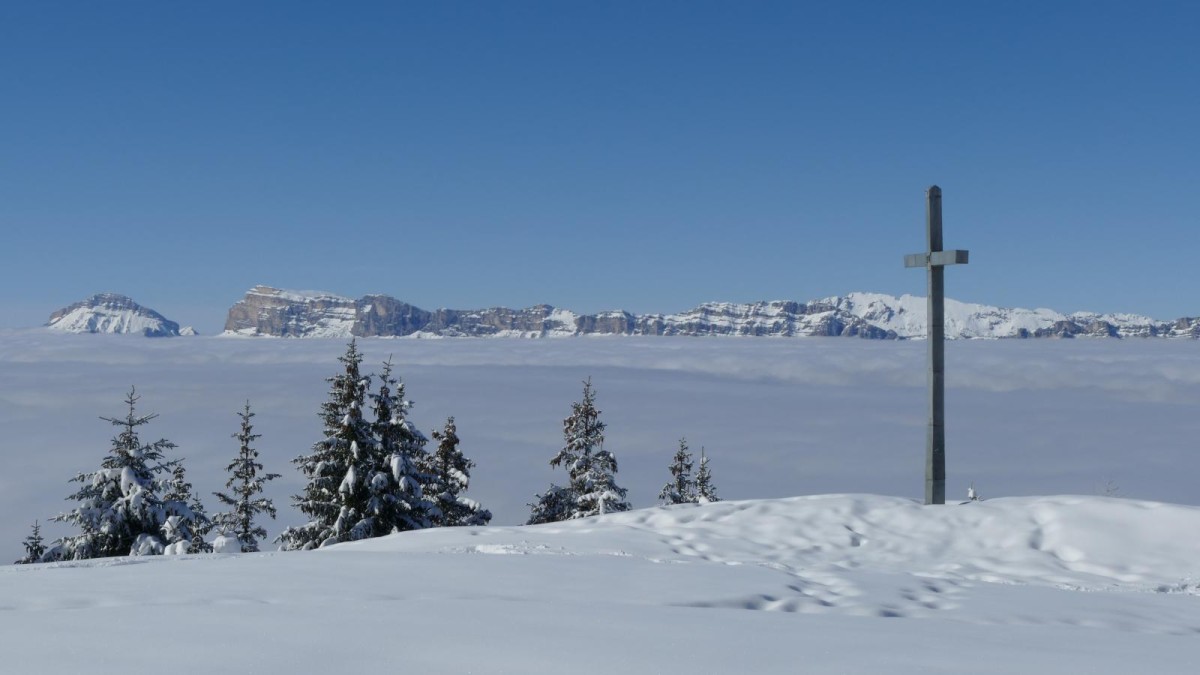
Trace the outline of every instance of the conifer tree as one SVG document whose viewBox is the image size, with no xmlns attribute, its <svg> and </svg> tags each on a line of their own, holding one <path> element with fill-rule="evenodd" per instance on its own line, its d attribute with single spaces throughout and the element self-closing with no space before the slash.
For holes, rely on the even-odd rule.
<svg viewBox="0 0 1200 675">
<path fill-rule="evenodd" d="M 287 529 L 277 538 L 286 550 L 305 550 L 368 536 L 374 526 L 368 511 L 370 495 L 364 481 L 371 473 L 363 468 L 371 467 L 375 449 L 369 423 L 363 419 L 362 408 L 370 378 L 359 373 L 362 357 L 353 339 L 342 357 L 338 357 L 344 371 L 326 380 L 331 384 L 328 400 L 323 404 L 319 414 L 324 423 L 324 438 L 313 445 L 310 453 L 293 459 L 308 480 L 302 495 L 293 496 L 294 503 L 310 520 L 304 525 Z"/>
<path fill-rule="evenodd" d="M 378 392 L 372 395 L 375 417 L 372 431 L 376 442 L 376 452 L 372 474 L 367 483 L 371 493 L 370 511 L 375 515 L 373 536 L 385 535 L 395 531 L 407 531 L 430 527 L 432 504 L 424 497 L 423 486 L 430 480 L 423 468 L 427 463 L 427 454 L 424 447 L 429 440 L 406 418 L 413 402 L 406 400 L 404 383 L 392 376 L 392 365 L 390 359 L 384 363 Z"/>
<path fill-rule="evenodd" d="M 163 501 L 164 511 L 166 516 L 162 529 L 162 538 L 166 545 L 166 551 L 172 553 L 188 553 L 211 552 L 211 549 L 204 540 L 204 535 L 210 530 L 211 522 L 197 494 L 193 491 L 192 484 L 188 482 L 182 460 L 175 460 L 172 464 L 171 477 L 165 481 Z"/>
<path fill-rule="evenodd" d="M 567 488 L 552 484 L 545 493 L 535 495 L 534 503 L 530 504 L 531 514 L 526 524 L 532 525 L 564 521 L 571 518 L 575 503 L 571 491 Z"/>
<path fill-rule="evenodd" d="M 470 472 L 475 463 L 465 457 L 458 448 L 459 439 L 453 417 L 448 417 L 443 430 L 432 432 L 433 438 L 440 443 L 431 458 L 430 470 L 431 481 L 426 490 L 435 506 L 433 522 L 435 526 L 475 526 L 486 525 L 492 518 L 492 513 L 474 501 L 461 495 L 469 488 Z"/>
<path fill-rule="evenodd" d="M 237 413 L 241 420 L 240 431 L 232 436 L 239 441 L 238 454 L 226 468 L 230 475 L 226 483 L 229 494 L 217 492 L 213 493 L 220 502 L 232 508 L 213 517 L 213 523 L 223 534 L 232 535 L 238 539 L 241 552 L 257 552 L 259 541 L 267 536 L 266 530 L 254 520 L 258 514 L 266 514 L 275 520 L 277 513 L 271 499 L 260 496 L 265 483 L 281 476 L 274 473 L 262 473 L 264 467 L 258 460 L 258 453 L 251 444 L 262 435 L 253 433 L 252 419 L 255 415 L 248 400 L 242 412 Z"/>
<path fill-rule="evenodd" d="M 709 461 L 702 446 L 702 454 L 696 478 L 695 487 L 695 497 L 694 501 L 701 504 L 719 501 L 708 464 Z"/>
<path fill-rule="evenodd" d="M 667 505 L 696 502 L 695 485 L 691 476 L 693 461 L 684 437 L 679 440 L 679 448 L 676 452 L 669 470 L 673 479 L 665 485 L 660 493 L 659 498 L 663 503 Z"/>
<path fill-rule="evenodd" d="M 537 501 L 532 505 L 531 522 L 536 518 L 566 516 L 558 519 L 579 518 L 613 512 L 627 511 L 630 507 L 625 498 L 627 491 L 615 484 L 617 464 L 614 454 L 603 448 L 605 423 L 599 421 L 600 412 L 595 406 L 595 395 L 589 379 L 585 381 L 582 401 L 573 403 L 571 415 L 563 421 L 565 446 L 549 461 L 552 467 L 564 466 L 570 479 L 566 488 L 552 489 L 537 497 Z"/>
<path fill-rule="evenodd" d="M 26 554 L 22 559 L 15 561 L 15 564 L 26 564 L 40 562 L 46 550 L 43 539 L 40 532 L 40 523 L 36 520 L 32 526 L 31 533 L 25 540 L 23 544 Z"/>
<path fill-rule="evenodd" d="M 138 429 L 158 416 L 153 414 L 140 416 L 135 412 L 138 397 L 132 388 L 125 400 L 129 411 L 124 418 L 100 418 L 120 428 L 98 470 L 79 474 L 71 480 L 82 486 L 67 499 L 78 502 L 78 507 L 51 520 L 76 525 L 81 533 L 57 540 L 52 552 L 56 559 L 81 559 L 162 552 L 162 527 L 168 516 L 161 496 L 165 482 L 158 476 L 173 469 L 175 463 L 165 460 L 165 453 L 177 446 L 164 438 L 149 444 L 140 441 Z"/>
</svg>

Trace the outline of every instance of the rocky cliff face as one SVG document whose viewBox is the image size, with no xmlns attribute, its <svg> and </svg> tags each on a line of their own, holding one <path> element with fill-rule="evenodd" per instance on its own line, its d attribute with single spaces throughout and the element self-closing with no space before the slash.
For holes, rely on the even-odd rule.
<svg viewBox="0 0 1200 675">
<path fill-rule="evenodd" d="M 893 339 L 892 331 L 880 328 L 827 303 L 758 303 L 752 304 L 708 303 L 677 315 L 636 315 L 621 311 L 584 315 L 547 305 L 536 305 L 519 311 L 497 306 L 484 310 L 424 310 L 386 295 L 372 295 L 356 300 L 326 293 L 295 292 L 257 285 L 229 311 L 225 333 L 243 335 L 269 335 L 292 337 L 400 336 L 404 335 L 530 337 L 581 335 L 833 335 Z"/>
<path fill-rule="evenodd" d="M 502 307 L 476 310 L 424 310 L 386 295 L 369 295 L 357 300 L 325 293 L 287 291 L 258 285 L 230 310 L 225 332 L 232 334 L 295 337 L 405 336 L 546 337 L 596 334 L 706 336 L 711 335 L 795 337 L 830 336 L 885 339 L 924 337 L 926 301 L 921 297 L 857 293 L 808 302 L 707 303 L 682 313 L 637 315 L 620 311 L 581 315 L 545 304 L 517 310 Z M 1163 322 L 1137 315 L 1063 314 L 1045 309 L 1030 310 L 992 307 L 946 300 L 946 335 L 953 339 L 985 338 L 1090 337 L 1200 337 L 1200 318 Z"/>
<path fill-rule="evenodd" d="M 101 293 L 58 310 L 51 314 L 45 326 L 54 330 L 76 333 L 99 333 L 138 334 L 150 337 L 166 337 L 183 335 L 194 335 L 195 331 L 189 327 L 181 330 L 178 324 L 167 319 L 154 310 L 144 307 L 123 295 L 112 293 Z"/>
<path fill-rule="evenodd" d="M 647 335 L 842 336 L 887 339 L 897 336 L 826 303 L 765 302 L 752 304 L 710 303 L 680 314 L 635 315 L 618 311 L 584 316 L 544 304 L 517 310 L 501 307 L 478 310 L 441 309 L 430 312 L 385 295 L 369 295 L 357 300 L 324 293 L 293 292 L 258 285 L 230 310 L 226 324 L 226 334 L 292 337 L 409 336 L 540 337 L 594 334 Z"/>
<path fill-rule="evenodd" d="M 670 315 L 647 315 L 637 318 L 633 334 L 654 335 L 720 335 L 793 337 L 806 336 L 836 336 L 875 339 L 894 339 L 898 336 L 888 329 L 877 327 L 825 301 L 804 303 L 775 301 L 745 304 L 729 303 L 707 303 L 687 312 Z"/>
<path fill-rule="evenodd" d="M 264 335 L 284 337 L 341 337 L 350 335 L 357 319 L 357 304 L 349 298 L 323 293 L 285 291 L 265 286 L 257 286 L 247 292 L 244 298 L 229 310 L 224 332 L 251 335 Z"/>
<path fill-rule="evenodd" d="M 403 336 L 417 334 L 433 336 L 475 336 L 542 337 L 550 335 L 571 335 L 577 332 L 574 314 L 543 305 L 517 310 L 502 308 L 469 311 L 445 309 L 427 311 L 385 295 L 369 295 L 357 300 L 329 294 L 288 291 L 257 285 L 230 309 L 225 328 L 227 334 L 297 337 Z"/>
<path fill-rule="evenodd" d="M 1185 317 L 1171 323 L 1166 337 L 1170 337 L 1200 339 L 1200 317 Z"/>
</svg>

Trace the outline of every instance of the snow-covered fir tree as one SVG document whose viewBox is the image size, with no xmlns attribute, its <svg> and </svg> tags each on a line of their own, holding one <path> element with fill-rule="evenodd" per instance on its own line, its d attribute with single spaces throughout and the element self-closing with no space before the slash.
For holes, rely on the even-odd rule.
<svg viewBox="0 0 1200 675">
<path fill-rule="evenodd" d="M 230 475 L 226 483 L 229 493 L 213 492 L 219 501 L 230 509 L 214 515 L 212 519 L 214 526 L 224 535 L 237 537 L 242 552 L 258 552 L 259 541 L 267 536 L 266 530 L 255 521 L 258 514 L 265 514 L 275 519 L 277 512 L 272 500 L 261 496 L 265 483 L 281 476 L 274 473 L 263 473 L 263 466 L 258 460 L 258 453 L 251 444 L 262 435 L 253 433 L 252 417 L 256 416 L 247 400 L 243 411 L 237 413 L 241 421 L 240 431 L 232 436 L 239 441 L 238 454 L 226 468 Z"/>
<path fill-rule="evenodd" d="M 211 522 L 199 498 L 186 478 L 186 473 L 181 459 L 172 462 L 171 478 L 166 479 L 164 486 L 163 505 L 166 516 L 162 528 L 162 539 L 165 545 L 165 552 L 173 554 L 211 552 L 209 545 L 205 542 L 204 537 L 211 527 Z"/>
<path fill-rule="evenodd" d="M 286 529 L 278 539 L 286 550 L 307 550 L 339 542 L 369 537 L 375 525 L 369 512 L 370 492 L 365 482 L 373 473 L 375 450 L 370 425 L 363 417 L 362 409 L 370 378 L 359 373 L 362 357 L 353 339 L 344 354 L 339 358 L 344 371 L 326 380 L 331 384 L 328 400 L 322 404 L 320 415 L 324 423 L 324 438 L 313 445 L 310 452 L 293 460 L 308 479 L 303 494 L 293 497 L 294 504 L 311 520 L 303 525 Z"/>
<path fill-rule="evenodd" d="M 673 478 L 663 488 L 659 496 L 660 501 L 667 505 L 695 502 L 695 486 L 691 476 L 693 461 L 684 437 L 679 440 L 679 447 L 674 456 L 669 470 Z"/>
<path fill-rule="evenodd" d="M 427 462 L 427 454 L 424 448 L 428 440 L 407 418 L 413 403 L 405 398 L 404 383 L 392 375 L 391 359 L 384 363 L 378 392 L 372 395 L 375 417 L 372 431 L 376 440 L 374 464 L 366 484 L 371 494 L 370 510 L 374 515 L 372 536 L 384 535 L 397 531 L 407 531 L 430 527 L 432 506 L 425 496 L 422 486 L 430 480 L 423 468 Z"/>
<path fill-rule="evenodd" d="M 575 501 L 569 488 L 551 484 L 545 493 L 535 495 L 534 502 L 530 504 L 531 514 L 526 524 L 532 525 L 557 522 L 570 519 L 574 510 Z"/>
<path fill-rule="evenodd" d="M 166 482 L 160 476 L 173 468 L 174 463 L 166 460 L 165 453 L 177 446 L 163 438 L 152 443 L 142 443 L 138 430 L 158 415 L 137 415 L 135 406 L 140 398 L 132 388 L 125 400 L 129 410 L 125 418 L 101 418 L 119 428 L 119 433 L 112 439 L 110 451 L 96 471 L 78 474 L 72 481 L 82 486 L 67 498 L 78 503 L 75 508 L 51 519 L 76 526 L 81 532 L 58 540 L 44 556 L 47 560 L 91 558 L 158 553 L 163 551 L 162 528 L 169 514 L 161 497 Z"/>
<path fill-rule="evenodd" d="M 595 405 L 595 396 L 590 379 L 585 381 L 582 401 L 573 403 L 571 415 L 563 421 L 565 446 L 549 461 L 552 467 L 562 466 L 568 471 L 569 482 L 565 489 L 552 489 L 538 496 L 532 507 L 531 522 L 537 517 L 566 515 L 558 520 L 579 518 L 602 514 L 629 510 L 630 506 L 625 499 L 627 491 L 616 484 L 617 462 L 612 452 L 603 448 L 605 423 L 599 421 L 600 412 Z"/>
<path fill-rule="evenodd" d="M 454 417 L 449 417 L 442 430 L 432 432 L 433 438 L 438 441 L 438 447 L 430 458 L 430 481 L 425 490 L 434 504 L 433 519 L 434 526 L 478 526 L 488 524 L 492 517 L 491 512 L 461 494 L 469 488 L 470 470 L 475 463 L 466 458 L 458 448 L 459 442 Z"/>
<path fill-rule="evenodd" d="M 40 523 L 36 520 L 32 526 L 30 535 L 25 539 L 23 543 L 26 553 L 24 557 L 14 562 L 14 564 L 27 564 L 40 562 L 46 550 L 40 529 Z"/>
<path fill-rule="evenodd" d="M 712 481 L 711 471 L 709 467 L 709 460 L 705 454 L 704 448 L 702 446 L 701 458 L 695 481 L 695 497 L 694 501 L 701 504 L 719 501 L 715 486 Z"/>
</svg>

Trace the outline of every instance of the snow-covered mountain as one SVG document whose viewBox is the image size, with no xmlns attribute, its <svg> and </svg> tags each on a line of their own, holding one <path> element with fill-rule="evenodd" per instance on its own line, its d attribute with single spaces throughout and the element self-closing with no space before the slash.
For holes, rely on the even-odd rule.
<svg viewBox="0 0 1200 675">
<path fill-rule="evenodd" d="M 126 296 L 113 293 L 100 293 L 51 313 L 46 326 L 54 330 L 75 333 L 100 333 L 139 334 L 148 337 L 166 337 L 184 335 L 194 335 L 195 331 L 189 327 L 181 329 L 179 325 L 151 309 L 140 305 Z"/>
<path fill-rule="evenodd" d="M 324 292 L 289 291 L 258 285 L 228 311 L 225 334 L 290 337 L 410 336 L 425 337 L 554 337 L 599 334 L 638 335 L 714 335 L 790 337 L 835 336 L 881 339 L 923 338 L 926 310 L 924 297 L 857 293 L 806 302 L 707 303 L 681 313 L 638 315 L 622 311 L 582 314 L 544 304 L 517 310 L 501 307 L 477 310 L 424 310 L 384 294 L 368 295 L 357 300 Z M 1200 337 L 1200 318 L 1161 321 L 1138 315 L 1084 313 L 1064 314 L 1048 309 L 1011 309 L 946 300 L 946 336 L 952 339 L 1058 337 Z"/>
<path fill-rule="evenodd" d="M 258 285 L 230 309 L 225 329 L 227 334 L 296 337 L 398 336 L 443 337 L 473 336 L 500 337 L 553 337 L 595 334 L 653 335 L 771 335 L 784 336 L 837 335 L 882 338 L 897 337 L 827 303 L 766 302 L 753 304 L 707 303 L 684 313 L 635 315 L 624 311 L 582 314 L 544 304 L 517 310 L 502 307 L 474 310 L 438 309 L 430 312 L 382 294 L 368 295 L 357 300 L 327 293 L 289 291 Z"/>
<path fill-rule="evenodd" d="M 1135 314 L 1102 314 L 1087 312 L 1065 314 L 1049 309 L 1002 308 L 947 299 L 945 305 L 945 329 L 947 337 L 953 339 L 986 338 L 1075 337 L 1181 337 L 1200 338 L 1200 318 L 1184 318 L 1174 321 L 1162 321 Z M 902 338 L 925 337 L 926 297 L 906 295 L 899 297 L 870 293 L 852 293 L 847 295 L 828 298 L 822 301 L 873 325 L 891 332 Z"/>
</svg>

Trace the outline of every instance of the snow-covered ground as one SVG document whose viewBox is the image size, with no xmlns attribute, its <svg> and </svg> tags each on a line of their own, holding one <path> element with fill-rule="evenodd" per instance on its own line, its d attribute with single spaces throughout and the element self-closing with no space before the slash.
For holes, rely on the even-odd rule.
<svg viewBox="0 0 1200 675">
<path fill-rule="evenodd" d="M 465 454 L 478 461 L 469 495 L 495 511 L 498 528 L 413 533 L 311 553 L 125 559 L 0 568 L 0 660 L 4 672 L 66 673 L 81 670 L 295 673 L 339 668 L 502 673 L 577 672 L 1197 672 L 1200 668 L 1200 514 L 1199 503 L 1200 351 L 1193 341 L 956 342 L 947 346 L 949 495 L 963 496 L 972 481 L 987 501 L 926 509 L 908 500 L 922 494 L 924 344 L 844 340 L 615 338 L 533 341 L 374 339 L 360 343 L 370 365 L 392 356 L 416 406 L 412 419 L 427 432 L 454 414 Z M 0 552 L 14 560 L 30 524 L 67 508 L 68 477 L 98 466 L 113 430 L 97 417 L 120 415 L 122 394 L 137 384 L 144 412 L 160 414 L 145 430 L 176 442 L 202 495 L 222 487 L 222 468 L 235 453 L 236 409 L 251 399 L 264 465 L 285 477 L 268 485 L 281 510 L 270 535 L 300 519 L 286 500 L 301 484 L 289 461 L 318 439 L 317 410 L 344 345 L 339 341 L 172 340 L 12 331 L 0 334 Z M 561 421 L 589 375 L 634 507 L 652 507 L 679 437 L 707 450 L 721 497 L 737 500 L 698 507 L 653 508 L 564 525 L 519 528 L 533 494 L 560 477 L 546 464 L 560 444 Z M 1115 487 L 1122 499 L 1095 497 Z"/>
<path fill-rule="evenodd" d="M 115 559 L 0 568 L 0 626 L 6 639 L 1 658 L 6 672 L 251 673 L 377 672 L 478 673 L 1193 673 L 1200 665 L 1200 592 L 1198 575 L 1200 508 L 1099 497 L 1011 498 L 927 508 L 904 499 L 856 494 L 650 508 L 553 526 L 457 528 L 409 533 L 312 552 Z"/>
</svg>

